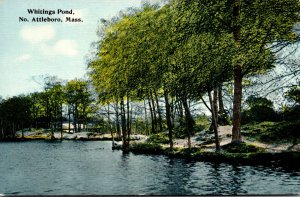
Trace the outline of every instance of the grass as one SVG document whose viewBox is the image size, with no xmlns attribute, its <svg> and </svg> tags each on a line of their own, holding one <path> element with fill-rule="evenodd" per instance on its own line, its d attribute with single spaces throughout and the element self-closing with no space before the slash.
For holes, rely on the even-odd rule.
<svg viewBox="0 0 300 197">
<path fill-rule="evenodd" d="M 253 138 L 258 141 L 265 142 L 276 142 L 274 143 L 290 142 L 295 143 L 300 140 L 300 121 L 290 122 L 283 121 L 281 122 L 264 122 L 253 124 L 249 124 L 242 126 L 242 135 L 243 135 L 247 137 Z"/>
<path fill-rule="evenodd" d="M 248 144 L 244 142 L 233 142 L 235 143 L 230 143 L 222 146 L 222 150 L 229 153 L 260 153 L 265 152 L 265 149 L 252 145 Z"/>
<path fill-rule="evenodd" d="M 299 169 L 300 163 L 300 153 L 298 152 L 269 153 L 263 151 L 259 148 L 245 143 L 237 144 L 231 144 L 226 147 L 222 151 L 218 152 L 208 152 L 200 148 L 194 148 L 190 149 L 186 148 L 174 148 L 172 152 L 169 148 L 165 148 L 158 144 L 152 143 L 138 143 L 130 145 L 130 151 L 137 154 L 145 154 L 164 155 L 175 158 L 179 158 L 196 161 L 201 161 L 217 163 L 222 163 L 222 162 L 234 164 L 251 165 L 259 165 L 289 167 L 287 168 Z M 242 147 L 243 152 L 235 150 L 237 146 Z"/>
</svg>

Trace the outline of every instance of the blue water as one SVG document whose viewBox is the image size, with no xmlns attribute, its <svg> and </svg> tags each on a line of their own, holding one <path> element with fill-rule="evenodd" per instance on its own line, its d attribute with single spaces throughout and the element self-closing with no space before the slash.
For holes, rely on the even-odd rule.
<svg viewBox="0 0 300 197">
<path fill-rule="evenodd" d="M 75 194 L 88 195 L 203 195 L 217 194 L 230 195 L 241 194 L 300 194 L 300 172 L 296 171 L 270 168 L 268 167 L 234 166 L 227 164 L 218 165 L 204 162 L 189 162 L 179 159 L 173 159 L 163 156 L 124 154 L 120 151 L 111 151 L 111 142 L 98 141 L 88 142 L 65 141 L 52 143 L 40 141 L 33 141 L 29 142 L 16 142 L 0 143 L 0 194 L 9 195 L 71 195 Z"/>
</svg>

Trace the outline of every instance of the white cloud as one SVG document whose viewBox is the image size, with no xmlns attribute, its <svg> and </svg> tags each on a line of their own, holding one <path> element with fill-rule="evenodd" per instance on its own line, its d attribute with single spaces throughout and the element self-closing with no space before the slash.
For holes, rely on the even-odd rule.
<svg viewBox="0 0 300 197">
<path fill-rule="evenodd" d="M 22 55 L 16 58 L 17 61 L 19 62 L 23 62 L 28 60 L 32 58 L 33 57 L 29 54 L 26 54 Z"/>
<path fill-rule="evenodd" d="M 53 46 L 45 45 L 42 46 L 42 50 L 46 56 L 47 55 L 51 56 L 54 55 L 60 55 L 67 56 L 71 57 L 77 55 L 78 53 L 78 45 L 76 41 L 74 40 L 58 40 Z"/>
<path fill-rule="evenodd" d="M 21 38 L 26 41 L 33 44 L 42 43 L 52 39 L 55 35 L 55 30 L 53 26 L 51 25 L 44 25 L 42 26 L 26 26 L 21 29 L 20 34 Z"/>
</svg>

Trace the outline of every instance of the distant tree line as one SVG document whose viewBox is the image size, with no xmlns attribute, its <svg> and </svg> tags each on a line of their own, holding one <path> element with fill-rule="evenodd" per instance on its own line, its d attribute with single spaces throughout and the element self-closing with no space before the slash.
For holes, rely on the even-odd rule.
<svg viewBox="0 0 300 197">
<path fill-rule="evenodd" d="M 50 129 L 52 136 L 55 131 L 62 131 L 63 122 L 68 122 L 70 130 L 71 119 L 75 132 L 79 132 L 81 129 L 81 124 L 86 127 L 90 117 L 92 110 L 90 106 L 93 100 L 88 89 L 88 81 L 76 79 L 64 83 L 55 77 L 44 77 L 44 90 L 40 92 L 36 92 L 26 95 L 15 96 L 7 99 L 2 99 L 0 102 L 0 125 L 1 133 L 0 138 L 14 138 L 17 131 L 34 128 L 37 129 L 39 128 Z"/>
</svg>

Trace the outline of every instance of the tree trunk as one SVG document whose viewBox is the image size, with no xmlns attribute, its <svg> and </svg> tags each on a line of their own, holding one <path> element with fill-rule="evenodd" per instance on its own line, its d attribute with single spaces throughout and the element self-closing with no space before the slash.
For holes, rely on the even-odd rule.
<svg viewBox="0 0 300 197">
<path fill-rule="evenodd" d="M 61 103 L 60 108 L 60 120 L 61 134 L 61 140 L 63 140 L 63 106 Z"/>
<path fill-rule="evenodd" d="M 145 118 L 146 132 L 145 131 L 146 135 L 149 135 L 148 118 L 147 113 L 146 103 L 146 99 L 144 99 L 144 108 Z"/>
<path fill-rule="evenodd" d="M 130 112 L 130 108 L 129 97 L 127 94 L 127 136 L 128 134 L 127 138 L 128 144 L 127 143 L 128 147 L 130 143 L 131 126 L 130 119 L 131 121 Z"/>
<path fill-rule="evenodd" d="M 24 124 L 22 120 L 21 124 L 22 124 L 21 132 L 22 130 L 22 140 L 24 140 Z"/>
<path fill-rule="evenodd" d="M 218 110 L 219 112 L 218 105 L 218 92 L 216 87 L 213 91 L 213 105 L 214 115 L 215 123 L 218 123 Z"/>
<path fill-rule="evenodd" d="M 179 118 L 179 123 L 181 127 L 184 125 L 184 114 L 183 110 L 182 101 L 180 100 L 178 100 L 177 105 L 178 114 Z"/>
<path fill-rule="evenodd" d="M 234 91 L 233 110 L 233 119 L 232 138 L 232 142 L 239 141 L 241 141 L 241 109 L 242 91 L 242 80 L 241 67 L 236 67 L 234 73 Z"/>
<path fill-rule="evenodd" d="M 216 151 L 219 151 L 220 150 L 220 146 L 218 134 L 218 127 L 217 122 L 216 111 L 214 103 L 210 92 L 208 92 L 208 95 L 211 107 L 212 119 L 212 124 L 214 132 L 215 138 Z M 217 91 L 214 91 L 214 100 L 216 96 L 215 93 Z"/>
<path fill-rule="evenodd" d="M 15 127 L 15 123 L 13 121 L 13 128 L 12 133 L 12 137 L 15 138 L 15 134 L 16 128 Z"/>
<path fill-rule="evenodd" d="M 84 103 L 82 114 L 82 118 L 83 118 L 82 122 L 83 126 L 83 130 L 86 131 L 87 118 L 86 111 L 86 107 Z"/>
<path fill-rule="evenodd" d="M 71 124 L 70 126 L 71 122 L 71 112 L 69 104 L 68 106 L 68 131 L 70 134 L 71 128 L 70 129 Z"/>
<path fill-rule="evenodd" d="M 125 109 L 124 103 L 124 99 L 122 96 L 120 104 L 121 110 L 121 118 L 122 134 L 122 139 L 123 143 L 122 147 L 123 151 L 127 152 L 128 151 L 127 140 L 127 135 L 126 124 Z"/>
<path fill-rule="evenodd" d="M 157 133 L 157 122 L 156 111 L 155 102 L 153 98 L 152 92 L 150 90 L 150 99 L 152 104 L 153 110 L 153 116 L 154 120 L 153 118 L 154 122 L 153 120 L 154 124 L 154 133 Z"/>
<path fill-rule="evenodd" d="M 77 104 L 75 103 L 73 110 L 73 119 L 74 133 L 78 132 L 77 131 L 77 115 L 76 110 L 77 112 L 76 107 L 77 109 Z"/>
<path fill-rule="evenodd" d="M 3 139 L 4 137 L 4 132 L 3 123 L 3 119 L 1 119 L 1 138 L 0 139 Z"/>
<path fill-rule="evenodd" d="M 162 121 L 161 112 L 160 108 L 159 101 L 156 91 L 157 90 L 154 90 L 154 94 L 156 102 L 157 110 L 158 118 L 159 132 L 162 132 L 163 130 Z"/>
<path fill-rule="evenodd" d="M 173 126 L 171 116 L 171 111 L 169 101 L 168 94 L 167 90 L 164 90 L 165 105 L 166 109 L 166 117 L 167 125 L 169 133 L 168 134 L 170 146 L 171 152 L 173 149 Z"/>
<path fill-rule="evenodd" d="M 35 127 L 36 131 L 38 127 L 37 116 L 38 118 L 38 111 L 36 107 L 34 109 L 35 112 L 34 113 Z"/>
<path fill-rule="evenodd" d="M 76 121 L 78 126 L 77 127 L 77 131 L 80 132 L 81 132 L 81 117 L 79 113 L 78 106 L 77 104 L 76 109 Z"/>
<path fill-rule="evenodd" d="M 233 119 L 232 138 L 232 142 L 241 141 L 241 111 L 242 90 L 242 78 L 243 78 L 242 74 L 242 70 L 241 63 L 239 62 L 238 61 L 234 67 L 234 88 L 233 109 Z M 236 47 L 238 52 L 239 52 L 241 41 L 241 33 L 240 18 L 241 0 L 236 0 L 234 1 L 233 10 L 233 17 L 234 22 L 233 31 L 233 35 Z"/>
<path fill-rule="evenodd" d="M 50 140 L 53 140 L 54 139 L 54 126 L 53 126 L 53 123 L 51 124 L 51 137 L 50 137 Z M 52 121 L 51 121 L 52 122 Z"/>
<path fill-rule="evenodd" d="M 119 118 L 119 106 L 118 101 L 117 99 L 115 108 L 116 116 L 116 130 L 118 137 L 116 138 L 121 139 L 121 132 Z"/>
<path fill-rule="evenodd" d="M 182 99 L 182 103 L 184 110 L 185 117 L 186 131 L 188 139 L 188 148 L 191 149 L 191 133 L 193 133 L 193 128 L 195 123 L 190 112 L 189 105 L 188 107 L 188 102 L 186 97 L 183 97 Z"/>
<path fill-rule="evenodd" d="M 221 84 L 218 88 L 218 94 L 219 108 L 219 113 L 220 115 L 225 114 L 225 112 L 223 100 L 222 86 Z"/>
<path fill-rule="evenodd" d="M 108 122 L 111 134 L 112 140 L 114 143 L 114 137 L 112 124 L 110 118 L 110 105 L 108 102 L 108 111 L 107 109 Z"/>
<path fill-rule="evenodd" d="M 149 96 L 148 101 L 149 106 L 151 117 L 151 129 L 152 133 L 155 133 L 155 125 L 153 111 L 150 99 L 150 98 Z"/>
</svg>

